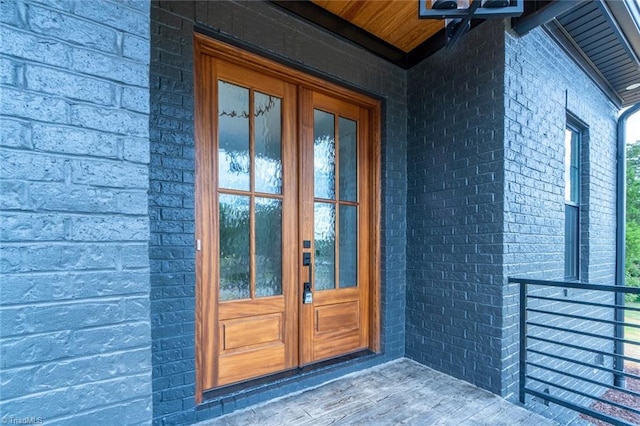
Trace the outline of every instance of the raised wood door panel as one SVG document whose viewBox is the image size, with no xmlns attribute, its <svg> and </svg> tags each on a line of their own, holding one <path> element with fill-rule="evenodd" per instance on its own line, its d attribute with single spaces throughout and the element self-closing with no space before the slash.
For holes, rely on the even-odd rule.
<svg viewBox="0 0 640 426">
<path fill-rule="evenodd" d="M 308 364 L 369 347 L 369 294 L 371 261 L 370 252 L 370 193 L 367 160 L 369 155 L 368 130 L 368 111 L 354 104 L 306 88 L 300 92 L 301 136 L 301 239 L 311 241 L 311 253 L 313 302 L 301 306 L 300 351 L 302 364 Z M 305 280 L 307 272 L 302 270 L 300 279 Z"/>
<path fill-rule="evenodd" d="M 203 315 L 199 320 L 201 345 L 202 389 L 208 389 L 292 368 L 298 364 L 297 337 L 297 257 L 289 248 L 295 246 L 297 237 L 297 206 L 295 136 L 296 87 L 280 80 L 264 76 L 259 73 L 203 54 L 199 61 L 198 85 L 207 95 L 200 119 L 203 130 L 200 134 L 197 171 L 198 231 L 203 238 L 198 264 L 198 275 Z"/>
</svg>

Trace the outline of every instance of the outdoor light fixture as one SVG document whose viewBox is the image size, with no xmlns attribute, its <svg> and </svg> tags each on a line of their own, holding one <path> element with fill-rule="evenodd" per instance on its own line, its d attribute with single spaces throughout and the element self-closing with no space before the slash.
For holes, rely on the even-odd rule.
<svg viewBox="0 0 640 426">
<path fill-rule="evenodd" d="M 524 8 L 524 0 L 419 0 L 419 19 L 436 19 L 445 20 L 446 45 L 450 48 L 471 26 L 470 19 L 485 19 L 511 17 L 516 17 L 522 15 Z"/>
<path fill-rule="evenodd" d="M 473 7 L 473 12 L 471 18 L 478 19 L 484 19 L 520 16 L 524 10 L 524 0 L 419 0 L 419 18 L 424 19 L 454 19 L 458 18 L 462 19 L 467 18 Z"/>
<path fill-rule="evenodd" d="M 482 7 L 485 8 L 502 8 L 509 7 L 510 5 L 510 1 L 508 0 L 483 0 L 482 3 Z"/>
<path fill-rule="evenodd" d="M 626 87 L 625 90 L 634 90 L 638 88 L 640 88 L 640 83 L 635 83 Z"/>
<path fill-rule="evenodd" d="M 449 9 L 457 9 L 458 5 L 456 0 L 435 0 L 432 5 L 431 8 L 436 10 Z"/>
</svg>

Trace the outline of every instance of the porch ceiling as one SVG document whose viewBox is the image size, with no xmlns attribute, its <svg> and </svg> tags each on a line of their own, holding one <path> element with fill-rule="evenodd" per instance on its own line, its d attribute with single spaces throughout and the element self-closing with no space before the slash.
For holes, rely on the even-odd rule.
<svg viewBox="0 0 640 426">
<path fill-rule="evenodd" d="M 550 0 L 526 1 L 524 15 L 512 21 L 514 29 L 522 35 L 541 24 L 551 34 L 618 106 L 628 106 L 640 101 L 640 87 L 628 89 L 633 83 L 640 83 L 640 10 L 635 0 Z M 418 18 L 418 0 L 332 0 L 280 1 L 272 0 L 271 2 L 335 33 L 406 69 L 411 67 L 445 46 L 444 20 L 422 20 Z M 472 25 L 479 25 L 482 20 L 472 20 Z"/>
<path fill-rule="evenodd" d="M 444 21 L 436 20 L 418 20 L 418 1 L 365 1 L 351 0 L 347 1 L 325 0 L 312 0 L 312 2 L 364 30 L 371 34 L 376 36 L 406 53 L 411 51 L 444 28 Z"/>
</svg>

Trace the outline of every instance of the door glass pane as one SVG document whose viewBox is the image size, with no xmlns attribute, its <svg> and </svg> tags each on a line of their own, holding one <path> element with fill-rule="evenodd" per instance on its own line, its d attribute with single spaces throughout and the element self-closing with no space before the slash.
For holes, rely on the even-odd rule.
<svg viewBox="0 0 640 426">
<path fill-rule="evenodd" d="M 278 295 L 282 295 L 282 200 L 265 198 L 256 198 L 255 215 L 255 243 L 256 287 L 255 291 L 256 297 L 262 297 Z"/>
<path fill-rule="evenodd" d="M 315 290 L 321 290 L 331 289 L 335 288 L 335 227 L 336 215 L 335 206 L 332 204 L 316 202 L 314 206 L 314 238 L 315 260 L 314 264 L 315 280 Z"/>
<path fill-rule="evenodd" d="M 220 248 L 220 301 L 243 299 L 250 297 L 250 261 L 249 257 L 250 249 L 250 220 L 249 197 L 224 194 L 219 194 Z"/>
<path fill-rule="evenodd" d="M 357 139 L 356 122 L 352 120 L 341 117 L 339 117 L 339 174 L 340 178 L 339 189 L 340 200 L 357 201 Z"/>
<path fill-rule="evenodd" d="M 314 109 L 314 194 L 316 198 L 335 199 L 335 131 L 334 116 L 335 115 Z"/>
<path fill-rule="evenodd" d="M 357 229 L 357 206 L 340 205 L 339 210 L 339 225 L 339 288 L 349 287 L 353 287 L 357 285 L 357 244 L 358 240 Z"/>
<path fill-rule="evenodd" d="M 218 95 L 219 115 L 218 119 L 219 133 L 219 187 L 243 190 L 250 190 L 250 162 L 249 139 L 249 90 L 220 80 L 218 86 Z"/>
<path fill-rule="evenodd" d="M 281 134 L 281 99 L 257 92 L 255 92 L 254 99 L 255 131 L 255 190 L 259 192 L 274 193 L 281 194 L 282 182 Z"/>
</svg>

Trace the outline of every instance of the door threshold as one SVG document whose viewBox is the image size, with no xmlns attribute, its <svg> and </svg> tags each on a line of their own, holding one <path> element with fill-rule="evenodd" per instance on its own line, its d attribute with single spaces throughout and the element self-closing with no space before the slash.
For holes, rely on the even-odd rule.
<svg viewBox="0 0 640 426">
<path fill-rule="evenodd" d="M 369 350 L 362 350 L 353 353 L 315 363 L 285 371 L 249 380 L 234 384 L 223 386 L 203 392 L 203 401 L 198 407 L 207 407 L 223 401 L 229 398 L 245 397 L 258 392 L 265 391 L 269 391 L 304 378 L 308 378 L 329 371 L 338 369 L 356 363 L 371 359 L 382 355 L 373 352 Z"/>
</svg>

